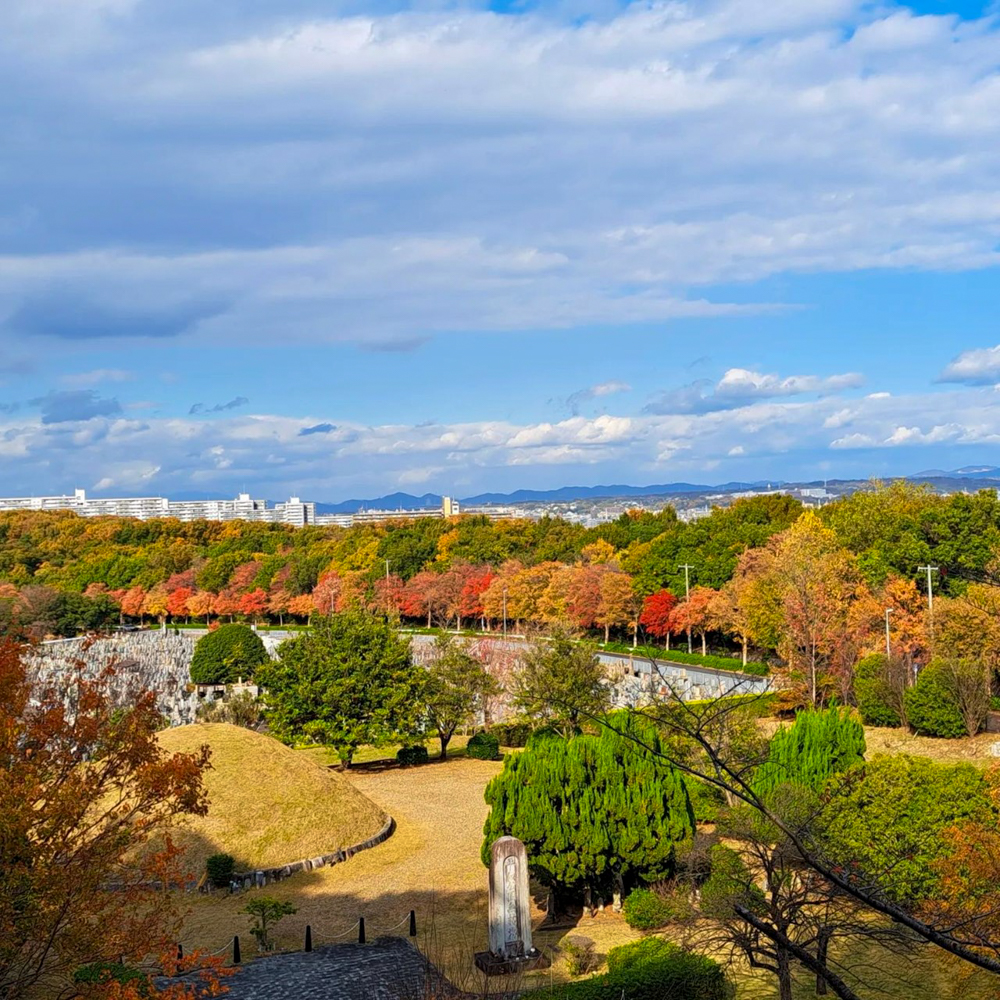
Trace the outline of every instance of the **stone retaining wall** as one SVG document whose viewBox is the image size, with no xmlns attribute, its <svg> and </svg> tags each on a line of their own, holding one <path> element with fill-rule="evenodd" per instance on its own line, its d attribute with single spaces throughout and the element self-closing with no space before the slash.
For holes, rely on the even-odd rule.
<svg viewBox="0 0 1000 1000">
<path fill-rule="evenodd" d="M 395 830 L 395 820 L 390 816 L 380 831 L 366 840 L 335 852 L 307 859 L 303 859 L 283 865 L 261 869 L 251 872 L 235 873 L 232 881 L 239 884 L 239 889 L 260 888 L 272 882 L 279 881 L 299 872 L 313 870 L 345 861 L 357 853 L 375 847 L 389 838 Z"/>
</svg>

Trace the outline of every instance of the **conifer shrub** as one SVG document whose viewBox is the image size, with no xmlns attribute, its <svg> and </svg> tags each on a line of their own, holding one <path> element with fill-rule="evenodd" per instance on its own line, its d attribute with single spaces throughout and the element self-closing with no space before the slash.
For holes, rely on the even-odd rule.
<svg viewBox="0 0 1000 1000">
<path fill-rule="evenodd" d="M 671 918 L 671 910 L 666 900 L 649 888 L 636 888 L 625 898 L 622 909 L 625 920 L 634 929 L 646 931 L 659 929 L 667 924 Z"/>
<path fill-rule="evenodd" d="M 220 852 L 209 856 L 206 860 L 206 874 L 214 887 L 219 888 L 227 886 L 235 870 L 236 860 L 231 854 Z"/>
<path fill-rule="evenodd" d="M 760 795 L 770 794 L 788 782 L 817 792 L 830 776 L 862 762 L 866 747 L 863 727 L 856 713 L 849 709 L 833 707 L 823 711 L 800 711 L 792 726 L 779 729 L 771 739 L 768 759 L 757 770 L 754 780 L 754 789 Z"/>
<path fill-rule="evenodd" d="M 403 746 L 397 752 L 396 757 L 398 764 L 406 766 L 423 764 L 429 762 L 429 754 L 426 746 L 420 744 L 409 746 Z"/>
<path fill-rule="evenodd" d="M 196 644 L 190 668 L 190 677 L 194 684 L 216 684 L 233 683 L 240 679 L 247 680 L 252 678 L 257 668 L 270 660 L 262 640 L 252 629 L 245 625 L 235 623 L 223 625 L 201 637 Z"/>
<path fill-rule="evenodd" d="M 691 842 L 695 823 L 683 776 L 657 755 L 661 745 L 655 724 L 626 712 L 614 713 L 598 735 L 541 738 L 536 732 L 523 752 L 507 756 L 503 771 L 488 784 L 484 797 L 492 809 L 484 827 L 483 862 L 488 865 L 491 844 L 502 835 L 513 835 L 525 843 L 532 872 L 539 881 L 557 892 L 591 889 L 606 895 L 673 876 L 679 848 Z"/>
<path fill-rule="evenodd" d="M 937 661 L 933 661 L 918 674 L 915 685 L 905 692 L 904 697 L 908 722 L 918 734 L 944 738 L 957 738 L 967 735 L 966 725 L 960 710 L 954 686 L 944 665 Z"/>
<path fill-rule="evenodd" d="M 499 760 L 501 756 L 497 737 L 491 733 L 481 732 L 473 735 L 467 745 L 467 754 L 471 757 L 483 760 Z"/>
<path fill-rule="evenodd" d="M 860 714 L 866 726 L 898 727 L 902 724 L 898 713 L 889 702 L 889 687 L 887 678 L 888 660 L 884 654 L 874 654 L 863 658 L 856 666 L 854 674 L 854 692 Z"/>
</svg>

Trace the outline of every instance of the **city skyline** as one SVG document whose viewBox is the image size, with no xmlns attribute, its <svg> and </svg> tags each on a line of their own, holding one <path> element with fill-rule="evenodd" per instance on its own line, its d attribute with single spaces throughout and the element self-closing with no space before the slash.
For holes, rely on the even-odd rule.
<svg viewBox="0 0 1000 1000">
<path fill-rule="evenodd" d="M 0 189 L 0 457 L 8 496 L 80 486 L 96 494 L 169 495 L 188 490 L 327 500 L 431 491 L 455 496 L 597 484 L 866 478 L 999 462 L 1000 260 L 1000 29 L 995 6 L 963 2 L 774 4 L 756 0 L 624 5 L 604 2 L 449 5 L 269 3 L 12 0 L 0 10 L 0 84 L 24 97 L 0 105 L 8 142 Z"/>
</svg>

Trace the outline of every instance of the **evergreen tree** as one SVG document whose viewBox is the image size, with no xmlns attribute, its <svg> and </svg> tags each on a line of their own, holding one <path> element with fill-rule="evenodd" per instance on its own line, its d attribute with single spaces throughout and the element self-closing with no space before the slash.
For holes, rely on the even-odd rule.
<svg viewBox="0 0 1000 1000">
<path fill-rule="evenodd" d="M 553 891 L 592 889 L 621 893 L 626 885 L 669 877 L 674 871 L 677 846 L 691 839 L 695 822 L 682 774 L 655 757 L 660 746 L 655 726 L 624 712 L 613 714 L 598 736 L 577 735 L 565 740 L 553 732 L 532 738 L 524 752 L 507 756 L 503 772 L 489 783 L 484 797 L 492 809 L 484 827 L 483 861 L 488 864 L 490 846 L 499 836 L 512 835 L 524 841 L 532 873 Z"/>
<path fill-rule="evenodd" d="M 409 647 L 385 619 L 360 610 L 317 619 L 311 631 L 280 645 L 278 660 L 267 665 L 258 674 L 259 683 L 266 689 L 267 714 L 272 732 L 287 742 L 306 740 L 334 747 L 345 765 L 349 766 L 356 749 L 363 744 L 384 744 L 397 737 L 414 733 L 418 728 L 426 671 L 413 663 Z"/>
<path fill-rule="evenodd" d="M 225 624 L 201 637 L 196 644 L 190 668 L 191 680 L 197 684 L 214 684 L 233 683 L 240 679 L 246 680 L 252 678 L 257 668 L 270 661 L 261 638 L 251 628 L 242 624 Z"/>
<path fill-rule="evenodd" d="M 754 779 L 755 790 L 761 795 L 769 794 L 783 784 L 792 783 L 817 791 L 830 776 L 863 761 L 863 757 L 866 747 L 863 728 L 855 713 L 845 709 L 834 707 L 823 711 L 799 711 L 793 726 L 777 730 L 771 741 L 768 760 L 759 767 Z"/>
</svg>

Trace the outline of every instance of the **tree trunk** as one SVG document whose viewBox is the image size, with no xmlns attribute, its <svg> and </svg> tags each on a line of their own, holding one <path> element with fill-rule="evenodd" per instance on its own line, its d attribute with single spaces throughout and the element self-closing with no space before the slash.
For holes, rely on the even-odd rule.
<svg viewBox="0 0 1000 1000">
<path fill-rule="evenodd" d="M 460 614 L 456 614 L 456 631 L 461 632 L 462 627 L 461 623 L 462 619 Z"/>
<path fill-rule="evenodd" d="M 606 623 L 605 628 L 605 640 L 604 638 L 605 646 L 609 641 L 610 625 Z"/>
<path fill-rule="evenodd" d="M 779 1000 L 793 1000 L 791 969 L 791 965 L 790 958 L 786 952 L 779 950 L 777 955 L 777 959 L 779 994 Z"/>
<path fill-rule="evenodd" d="M 427 628 L 430 629 L 431 627 L 431 616 L 432 614 L 430 606 L 428 606 L 427 621 Z"/>
<path fill-rule="evenodd" d="M 828 948 L 831 932 L 827 926 L 823 926 L 819 929 L 817 944 L 817 961 L 825 968 L 827 961 Z M 827 995 L 828 991 L 828 984 L 825 978 L 821 975 L 817 974 L 815 991 L 817 995 Z"/>
<path fill-rule="evenodd" d="M 447 748 L 452 736 L 452 733 L 445 734 L 439 731 L 439 738 L 441 746 L 440 755 L 440 759 L 445 759 L 447 755 Z"/>
<path fill-rule="evenodd" d="M 668 629 L 666 635 L 665 646 L 665 650 L 668 651 L 670 650 L 670 642 L 671 634 Z"/>
<path fill-rule="evenodd" d="M 707 656 L 706 633 L 702 632 L 701 636 L 702 652 L 702 657 Z"/>
<path fill-rule="evenodd" d="M 746 636 L 741 636 L 742 656 L 742 665 L 746 667 L 748 660 L 748 642 Z"/>
</svg>

